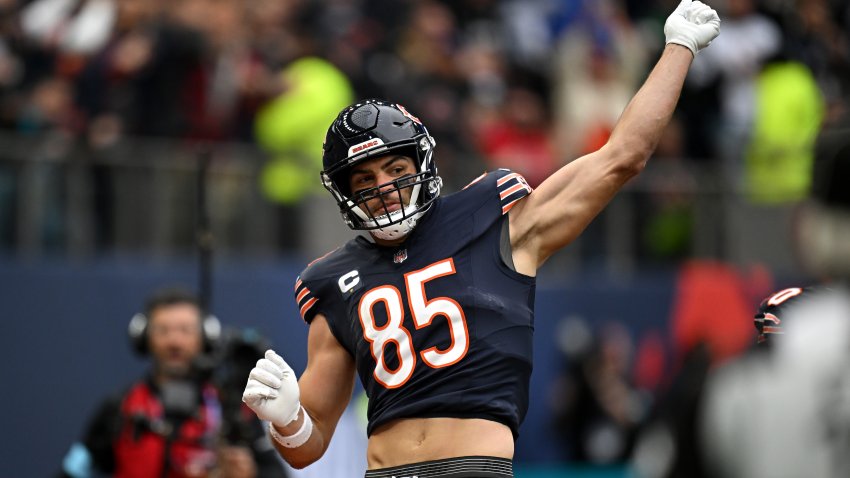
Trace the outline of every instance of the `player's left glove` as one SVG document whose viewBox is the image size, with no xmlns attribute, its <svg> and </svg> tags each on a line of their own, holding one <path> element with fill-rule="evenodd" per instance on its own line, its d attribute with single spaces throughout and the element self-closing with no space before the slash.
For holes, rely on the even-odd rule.
<svg viewBox="0 0 850 478">
<path fill-rule="evenodd" d="M 720 18 L 714 10 L 700 1 L 682 0 L 672 14 L 667 18 L 664 29 L 667 44 L 672 43 L 681 45 L 690 49 L 694 56 L 702 49 L 708 46 L 713 39 L 717 37 L 720 31 Z"/>
</svg>

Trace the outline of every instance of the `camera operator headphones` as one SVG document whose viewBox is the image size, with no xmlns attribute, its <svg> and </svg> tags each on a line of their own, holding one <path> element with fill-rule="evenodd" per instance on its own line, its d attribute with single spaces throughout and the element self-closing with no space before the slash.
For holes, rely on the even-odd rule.
<svg viewBox="0 0 850 478">
<path fill-rule="evenodd" d="M 168 289 L 155 293 L 148 301 L 144 312 L 136 313 L 131 319 L 128 326 L 128 333 L 132 348 L 139 356 L 146 356 L 149 352 L 149 315 L 154 309 L 166 306 L 189 303 L 201 308 L 198 298 L 193 294 L 182 289 Z M 217 317 L 211 314 L 205 314 L 201 321 L 201 331 L 204 353 L 209 353 L 213 351 L 221 336 L 221 324 Z"/>
</svg>

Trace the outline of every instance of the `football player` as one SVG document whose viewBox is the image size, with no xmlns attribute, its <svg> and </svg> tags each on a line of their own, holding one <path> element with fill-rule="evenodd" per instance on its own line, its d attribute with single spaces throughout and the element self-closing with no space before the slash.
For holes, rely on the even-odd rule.
<svg viewBox="0 0 850 478">
<path fill-rule="evenodd" d="M 806 301 L 811 300 L 814 296 L 830 290 L 821 286 L 810 286 L 805 288 L 797 287 L 787 288 L 773 293 L 761 302 L 754 318 L 754 324 L 757 331 L 757 344 L 767 347 L 772 345 L 771 337 L 784 334 L 783 320 L 786 316 L 785 312 Z"/>
<path fill-rule="evenodd" d="M 443 198 L 434 158 L 435 141 L 421 121 L 400 105 L 378 100 L 362 101 L 343 110 L 329 128 L 324 145 L 322 181 L 337 202 L 345 222 L 354 230 L 368 232 L 307 266 L 295 283 L 296 301 L 309 328 L 307 367 L 299 379 L 280 355 L 270 350 L 251 373 L 242 399 L 263 419 L 270 421 L 270 433 L 281 456 L 297 468 L 318 460 L 327 448 L 337 422 L 351 396 L 356 373 L 369 396 L 368 423 L 367 477 L 511 477 L 514 442 L 528 407 L 532 352 L 533 311 L 536 271 L 548 257 L 575 239 L 628 180 L 643 170 L 675 108 L 686 75 L 695 54 L 719 34 L 720 21 L 715 11 L 698 1 L 683 0 L 666 22 L 667 47 L 644 85 L 628 105 L 605 147 L 563 166 L 533 191 L 520 175 L 504 169 L 482 175 L 461 191 Z"/>
</svg>

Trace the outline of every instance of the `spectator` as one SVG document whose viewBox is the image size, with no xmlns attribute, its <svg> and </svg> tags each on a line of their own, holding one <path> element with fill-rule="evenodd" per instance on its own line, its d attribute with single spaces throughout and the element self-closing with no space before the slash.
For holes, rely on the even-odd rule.
<svg viewBox="0 0 850 478">
<path fill-rule="evenodd" d="M 817 85 L 811 71 L 800 62 L 770 62 L 757 77 L 755 90 L 756 102 L 752 135 L 745 153 L 746 179 L 746 193 L 752 202 L 766 205 L 793 202 L 805 197 L 809 184 L 814 142 L 822 121 L 824 109 L 822 94 Z"/>
<path fill-rule="evenodd" d="M 724 34 L 714 42 L 712 51 L 695 59 L 694 66 L 689 76 L 689 81 L 697 85 L 704 85 L 716 79 L 720 81 L 720 94 L 722 130 L 715 139 L 721 146 L 729 181 L 734 185 L 741 176 L 742 164 L 741 157 L 752 131 L 756 107 L 756 80 L 763 65 L 780 51 L 782 37 L 778 26 L 773 20 L 758 12 L 756 0 L 730 0 L 725 4 L 724 26 Z"/>
<path fill-rule="evenodd" d="M 639 85 L 647 67 L 647 48 L 640 34 L 616 2 L 587 2 L 573 27 L 565 31 L 559 41 L 555 53 L 556 67 L 553 78 L 554 108 L 558 150 L 563 160 L 571 160 L 596 149 L 606 142 L 614 125 L 631 97 L 631 92 Z"/>
<path fill-rule="evenodd" d="M 850 6 L 845 2 L 825 0 L 796 1 L 790 2 L 791 8 L 777 11 L 777 16 L 784 21 L 787 56 L 791 59 L 805 64 L 812 72 L 824 97 L 827 120 L 836 120 L 846 113 L 846 100 L 850 95 L 850 17 Z"/>
<path fill-rule="evenodd" d="M 514 87 L 508 90 L 502 114 L 490 124 L 483 128 L 478 139 L 479 146 L 490 169 L 507 168 L 523 175 L 532 187 L 536 187 L 557 168 L 559 163 L 556 158 L 545 102 L 538 93 L 529 88 Z"/>
<path fill-rule="evenodd" d="M 320 255 L 336 244 L 328 234 L 315 231 L 312 235 L 308 232 L 311 225 L 321 226 L 329 223 L 335 212 L 333 207 L 324 207 L 324 202 L 307 200 L 317 194 L 321 187 L 315 180 L 321 170 L 321 156 L 326 124 L 332 120 L 337 111 L 351 101 L 352 93 L 348 79 L 333 65 L 318 57 L 304 57 L 293 62 L 283 70 L 280 81 L 284 86 L 284 91 L 260 109 L 256 118 L 255 131 L 259 144 L 273 156 L 264 166 L 260 178 L 260 186 L 267 199 L 277 204 L 279 213 L 278 246 L 290 250 L 299 248 L 309 254 Z M 303 200 L 308 211 L 298 207 Z M 304 231 L 302 236 L 292 231 Z M 328 219 L 317 219 L 317 214 Z"/>
</svg>

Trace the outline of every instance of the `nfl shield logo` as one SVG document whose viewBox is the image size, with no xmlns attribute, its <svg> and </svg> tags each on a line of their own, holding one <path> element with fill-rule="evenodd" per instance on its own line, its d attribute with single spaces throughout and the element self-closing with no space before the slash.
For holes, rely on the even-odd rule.
<svg viewBox="0 0 850 478">
<path fill-rule="evenodd" d="M 394 263 L 399 264 L 403 262 L 408 258 L 406 249 L 403 249 L 398 251 L 394 254 Z"/>
</svg>

